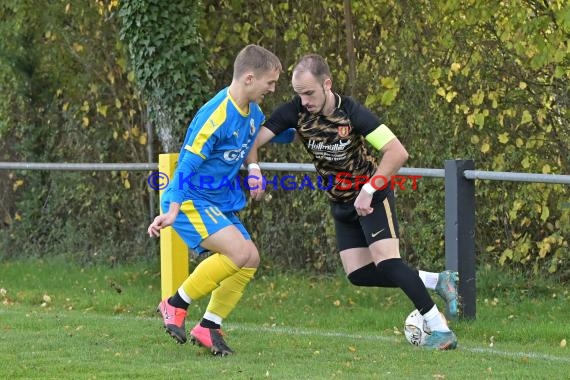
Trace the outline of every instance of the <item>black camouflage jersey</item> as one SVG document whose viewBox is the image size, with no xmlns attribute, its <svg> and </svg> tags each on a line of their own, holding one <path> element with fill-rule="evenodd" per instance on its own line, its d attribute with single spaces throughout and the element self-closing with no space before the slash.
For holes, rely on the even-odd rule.
<svg viewBox="0 0 570 380">
<path fill-rule="evenodd" d="M 355 199 L 359 192 L 356 188 L 354 179 L 355 175 L 373 177 L 377 167 L 377 161 L 376 152 L 371 152 L 369 146 L 365 141 L 364 137 L 380 126 L 381 122 L 372 112 L 351 98 L 335 94 L 336 107 L 332 115 L 328 116 L 311 114 L 302 105 L 300 97 L 296 96 L 289 102 L 281 105 L 274 111 L 264 125 L 276 135 L 290 128 L 295 128 L 299 137 L 312 158 L 318 174 L 326 185 L 327 193 L 333 201 L 346 202 Z"/>
</svg>

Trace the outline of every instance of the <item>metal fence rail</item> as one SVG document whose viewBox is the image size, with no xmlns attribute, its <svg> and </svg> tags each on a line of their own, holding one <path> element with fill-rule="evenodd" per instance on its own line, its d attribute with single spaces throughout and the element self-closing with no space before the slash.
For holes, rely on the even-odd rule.
<svg viewBox="0 0 570 380">
<path fill-rule="evenodd" d="M 545 183 L 566 184 L 570 184 L 570 175 L 544 174 L 523 173 L 511 172 L 498 172 L 474 170 L 465 170 L 463 174 L 468 179 L 493 180 L 505 181 L 528 182 Z"/>
<path fill-rule="evenodd" d="M 149 171 L 158 170 L 158 163 L 48 163 L 26 162 L 0 162 L 0 170 L 48 170 L 71 171 L 118 171 L 122 170 L 127 171 Z"/>
<path fill-rule="evenodd" d="M 0 170 L 50 170 L 73 171 L 117 171 L 121 170 L 128 171 L 153 171 L 158 170 L 158 163 L 48 163 L 26 162 L 0 162 Z M 260 164 L 261 169 L 275 171 L 302 172 L 315 172 L 316 170 L 313 164 L 301 163 L 284 163 L 262 162 Z M 444 177 L 444 169 L 414 168 L 403 168 L 397 173 L 403 175 L 420 175 L 426 177 Z"/>
<path fill-rule="evenodd" d="M 401 168 L 397 174 L 444 178 L 445 186 L 445 248 L 446 268 L 458 271 L 460 275 L 459 294 L 462 300 L 462 314 L 464 318 L 475 318 L 476 314 L 475 203 L 475 180 L 513 181 L 520 182 L 563 184 L 570 184 L 570 175 L 482 171 L 474 169 L 474 162 L 470 160 L 446 160 L 443 169 L 415 168 Z M 0 170 L 49 170 L 72 171 L 155 171 L 159 170 L 158 163 L 43 163 L 21 162 L 0 162 Z M 316 172 L 314 164 L 300 163 L 278 163 L 264 162 L 259 164 L 263 170 L 276 171 L 299 172 Z"/>
<path fill-rule="evenodd" d="M 260 165 L 261 169 L 275 171 L 304 172 L 315 172 L 316 170 L 313 164 L 301 163 L 281 163 L 261 162 Z M 417 168 L 407 167 L 405 168 L 401 168 L 398 172 L 399 175 L 419 175 L 425 177 L 435 177 L 444 178 L 445 174 L 444 169 Z"/>
<path fill-rule="evenodd" d="M 0 170 L 51 170 L 74 171 L 153 171 L 158 170 L 158 163 L 48 163 L 26 162 L 0 162 Z M 570 184 L 570 175 L 546 174 L 507 172 L 484 171 L 478 170 L 465 170 L 463 174 L 465 178 L 470 179 L 526 182 Z M 283 163 L 263 162 L 259 164 L 263 170 L 298 172 L 316 172 L 315 168 L 313 164 L 301 163 Z M 430 177 L 445 178 L 445 169 L 415 168 L 407 167 L 399 170 L 398 174 L 403 175 L 420 175 L 424 177 Z"/>
</svg>

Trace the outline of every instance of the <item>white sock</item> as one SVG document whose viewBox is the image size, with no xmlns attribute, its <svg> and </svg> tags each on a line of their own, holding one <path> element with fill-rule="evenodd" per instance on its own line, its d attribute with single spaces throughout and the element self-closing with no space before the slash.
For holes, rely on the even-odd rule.
<svg viewBox="0 0 570 380">
<path fill-rule="evenodd" d="M 445 319 L 438 309 L 435 304 L 432 309 L 423 315 L 424 318 L 429 329 L 432 331 L 449 332 L 450 330 Z"/>
<path fill-rule="evenodd" d="M 180 286 L 179 290 L 178 288 L 178 293 L 180 296 L 186 303 L 190 304 L 192 303 L 192 299 L 187 295 L 182 286 Z"/>
<path fill-rule="evenodd" d="M 439 273 L 429 272 L 419 270 L 419 276 L 427 289 L 435 290 L 439 277 Z"/>
<path fill-rule="evenodd" d="M 213 313 L 206 311 L 204 314 L 203 318 L 215 323 L 221 326 L 223 318 Z"/>
</svg>

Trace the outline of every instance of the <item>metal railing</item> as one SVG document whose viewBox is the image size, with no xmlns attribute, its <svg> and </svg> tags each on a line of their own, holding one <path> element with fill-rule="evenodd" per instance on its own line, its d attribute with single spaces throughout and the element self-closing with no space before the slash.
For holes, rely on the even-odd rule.
<svg viewBox="0 0 570 380">
<path fill-rule="evenodd" d="M 152 171 L 158 169 L 158 163 L 43 163 L 21 162 L 0 162 L 0 170 L 48 170 L 71 171 L 142 171 Z"/>
</svg>

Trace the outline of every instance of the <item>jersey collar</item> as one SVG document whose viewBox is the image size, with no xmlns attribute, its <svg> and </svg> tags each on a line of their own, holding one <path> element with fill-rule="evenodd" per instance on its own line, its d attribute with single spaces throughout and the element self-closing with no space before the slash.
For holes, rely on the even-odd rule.
<svg viewBox="0 0 570 380">
<path fill-rule="evenodd" d="M 342 101 L 341 97 L 337 93 L 333 93 L 335 97 L 335 108 L 339 109 L 341 106 Z"/>
</svg>

